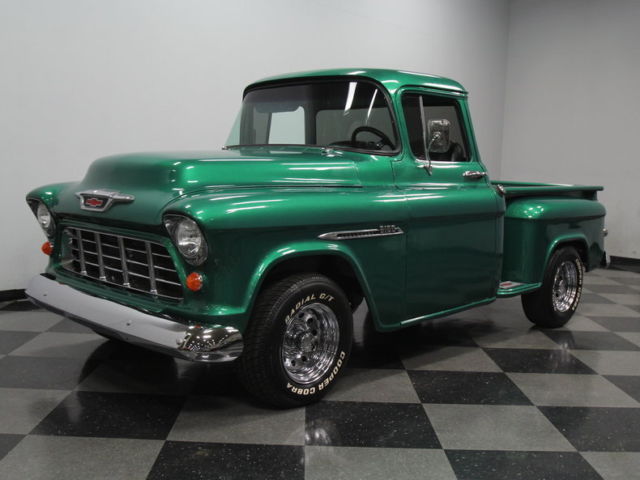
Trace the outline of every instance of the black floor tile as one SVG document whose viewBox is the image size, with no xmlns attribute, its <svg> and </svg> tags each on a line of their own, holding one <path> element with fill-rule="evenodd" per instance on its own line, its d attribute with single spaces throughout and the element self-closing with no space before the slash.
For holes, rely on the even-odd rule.
<svg viewBox="0 0 640 480">
<path fill-rule="evenodd" d="M 354 344 L 351 353 L 348 364 L 349 367 L 354 368 L 389 369 L 403 369 L 404 367 L 400 358 L 393 344 L 384 345 L 364 346 L 361 344 Z"/>
<path fill-rule="evenodd" d="M 196 366 L 202 371 L 194 383 L 193 388 L 191 393 L 195 395 L 230 396 L 242 397 L 246 399 L 249 396 L 240 383 L 236 375 L 232 364 L 200 364 Z"/>
<path fill-rule="evenodd" d="M 565 331 L 553 330 L 543 330 L 546 335 L 564 348 L 573 349 L 602 350 L 616 350 L 639 351 L 640 347 L 614 333 L 608 332 Z"/>
<path fill-rule="evenodd" d="M 626 317 L 594 317 L 590 316 L 589 318 L 604 327 L 615 332 L 636 332 L 640 331 L 640 318 Z"/>
<path fill-rule="evenodd" d="M 422 403 L 472 404 L 505 405 L 530 405 L 531 403 L 523 393 L 504 373 L 484 372 L 458 372 L 436 371 L 410 371 L 409 374 L 415 388 Z"/>
<path fill-rule="evenodd" d="M 640 451 L 640 408 L 550 407 L 538 407 L 542 412 L 567 439 L 571 442 L 574 447 L 580 451 Z"/>
<path fill-rule="evenodd" d="M 640 402 L 640 376 L 624 376 L 610 375 L 604 377 L 637 401 Z"/>
<path fill-rule="evenodd" d="M 602 478 L 578 452 L 538 452 L 450 450 L 446 453 L 458 480 L 529 480 L 552 479 L 575 480 L 594 480 Z"/>
<path fill-rule="evenodd" d="M 292 480 L 304 480 L 304 447 L 293 446 L 261 445 L 218 444 L 169 441 L 165 443 L 149 475 L 148 480 L 190 479 L 259 480 L 281 479 Z"/>
<path fill-rule="evenodd" d="M 520 349 L 486 348 L 485 351 L 492 359 L 496 363 L 506 372 L 533 373 L 558 373 L 591 374 L 595 372 L 565 350 Z"/>
<path fill-rule="evenodd" d="M 13 301 L 9 302 L 1 308 L 0 307 L 0 312 L 19 311 L 26 311 L 37 310 L 41 309 L 30 301 L 25 299 L 21 300 Z"/>
<path fill-rule="evenodd" d="M 170 357 L 158 358 L 159 362 L 145 362 L 127 361 L 116 357 L 112 357 L 102 362 L 82 386 L 81 390 L 90 391 L 112 391 L 138 393 L 147 393 L 173 395 L 185 395 L 192 392 L 207 365 L 200 363 L 190 362 L 174 359 Z M 219 386 L 221 378 L 217 376 L 213 376 L 208 379 L 210 383 Z"/>
<path fill-rule="evenodd" d="M 306 407 L 306 444 L 313 445 L 406 448 L 440 448 L 440 443 L 422 406 L 417 404 L 406 404 L 354 402 L 322 402 Z"/>
<path fill-rule="evenodd" d="M 580 300 L 582 304 L 587 303 L 609 304 L 616 303 L 596 293 L 582 293 Z"/>
<path fill-rule="evenodd" d="M 6 456 L 24 437 L 24 435 L 4 434 L 0 434 L 0 460 Z"/>
<path fill-rule="evenodd" d="M 7 331 L 0 331 L 0 354 L 8 354 L 24 344 L 35 337 L 40 333 L 38 332 Z"/>
<path fill-rule="evenodd" d="M 26 388 L 57 389 L 69 390 L 75 388 L 99 363 L 95 360 L 63 358 L 8 356 L 0 359 L 0 387 Z"/>
<path fill-rule="evenodd" d="M 79 392 L 72 393 L 55 408 L 32 432 L 36 434 L 99 437 L 112 437 L 158 439 L 165 439 L 172 427 L 184 402 L 183 397 L 113 393 Z"/>
</svg>

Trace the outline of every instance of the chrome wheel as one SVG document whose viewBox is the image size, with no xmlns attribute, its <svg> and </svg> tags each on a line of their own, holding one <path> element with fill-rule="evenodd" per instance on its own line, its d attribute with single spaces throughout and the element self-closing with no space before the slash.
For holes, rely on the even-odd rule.
<svg viewBox="0 0 640 480">
<path fill-rule="evenodd" d="M 565 312 L 569 310 L 576 300 L 578 295 L 578 279 L 579 277 L 578 268 L 575 262 L 566 260 L 559 265 L 554 276 L 552 291 L 552 300 L 554 309 L 559 312 Z"/>
<path fill-rule="evenodd" d="M 338 319 L 331 308 L 321 303 L 312 303 L 302 307 L 298 313 L 289 321 L 284 334 L 281 357 L 284 368 L 289 378 L 299 384 L 306 385 L 315 383 L 319 380 L 329 371 L 338 350 L 340 337 Z"/>
</svg>

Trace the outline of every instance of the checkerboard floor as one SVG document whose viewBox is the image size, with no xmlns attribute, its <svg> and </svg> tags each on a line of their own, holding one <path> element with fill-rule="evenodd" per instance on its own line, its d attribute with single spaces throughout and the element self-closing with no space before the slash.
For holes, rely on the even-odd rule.
<svg viewBox="0 0 640 480">
<path fill-rule="evenodd" d="M 236 479 L 475 479 L 640 479 L 640 273 L 609 269 L 588 273 L 581 307 L 566 328 L 551 331 L 533 328 L 523 315 L 518 297 L 385 336 L 372 331 L 361 309 L 356 318 L 356 341 L 349 369 L 324 401 L 306 408 L 282 411 L 266 408 L 244 394 L 228 368 L 188 363 L 107 340 L 74 323 L 20 301 L 3 305 L 0 311 L 0 478 L 7 479 L 134 479 L 213 478 Z"/>
</svg>

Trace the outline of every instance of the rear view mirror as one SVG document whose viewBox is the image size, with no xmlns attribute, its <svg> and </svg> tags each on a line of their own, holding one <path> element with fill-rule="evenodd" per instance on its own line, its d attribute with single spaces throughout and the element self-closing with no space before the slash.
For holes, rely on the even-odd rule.
<svg viewBox="0 0 640 480">
<path fill-rule="evenodd" d="M 428 151 L 434 153 L 446 153 L 450 148 L 450 140 L 449 136 L 450 126 L 450 122 L 446 119 L 435 119 L 433 120 L 428 120 L 427 125 L 428 147 Z"/>
</svg>

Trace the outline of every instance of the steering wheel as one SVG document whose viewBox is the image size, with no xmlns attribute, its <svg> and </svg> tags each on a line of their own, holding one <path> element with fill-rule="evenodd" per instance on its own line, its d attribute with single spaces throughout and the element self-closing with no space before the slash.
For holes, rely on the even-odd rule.
<svg viewBox="0 0 640 480">
<path fill-rule="evenodd" d="M 368 126 L 358 126 L 353 132 L 350 140 L 352 144 L 356 144 L 357 140 L 356 139 L 357 135 L 362 132 L 368 132 L 372 133 L 380 138 L 380 142 L 376 143 L 376 148 L 380 149 L 385 145 L 386 145 L 393 149 L 393 143 L 385 133 L 378 129 L 374 127 Z"/>
</svg>

